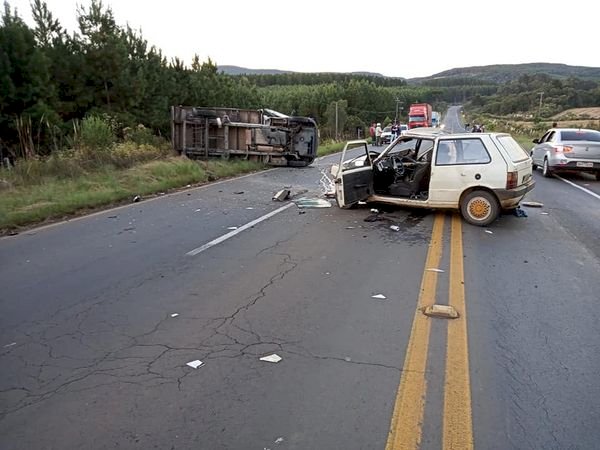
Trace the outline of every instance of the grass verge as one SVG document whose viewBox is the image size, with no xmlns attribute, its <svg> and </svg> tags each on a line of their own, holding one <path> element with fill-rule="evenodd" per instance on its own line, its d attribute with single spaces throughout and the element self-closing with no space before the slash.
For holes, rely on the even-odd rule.
<svg viewBox="0 0 600 450">
<path fill-rule="evenodd" d="M 119 169 L 111 165 L 102 166 L 88 172 L 70 177 L 47 177 L 40 179 L 35 183 L 22 183 L 10 172 L 6 172 L 4 180 L 0 186 L 0 232 L 6 233 L 19 227 L 49 220 L 54 220 L 96 209 L 103 206 L 131 202 L 133 197 L 164 192 L 191 184 L 198 184 L 263 169 L 265 165 L 250 161 L 192 161 L 184 158 L 173 157 L 144 163 L 127 169 Z"/>
</svg>

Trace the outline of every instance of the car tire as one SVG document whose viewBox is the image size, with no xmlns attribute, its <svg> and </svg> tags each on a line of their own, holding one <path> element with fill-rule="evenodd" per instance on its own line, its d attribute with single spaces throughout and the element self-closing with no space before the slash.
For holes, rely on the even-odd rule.
<svg viewBox="0 0 600 450">
<path fill-rule="evenodd" d="M 552 172 L 550 169 L 547 158 L 545 158 L 543 164 L 542 173 L 544 177 L 552 177 Z"/>
<path fill-rule="evenodd" d="M 470 224 L 480 226 L 486 226 L 493 222 L 498 216 L 500 212 L 500 207 L 497 199 L 492 193 L 482 190 L 476 190 L 470 192 L 463 196 L 460 202 L 460 211 L 463 218 Z"/>
</svg>

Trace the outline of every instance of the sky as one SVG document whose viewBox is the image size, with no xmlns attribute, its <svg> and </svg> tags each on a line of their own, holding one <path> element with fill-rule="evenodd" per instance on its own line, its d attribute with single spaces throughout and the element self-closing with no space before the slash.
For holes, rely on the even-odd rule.
<svg viewBox="0 0 600 450">
<path fill-rule="evenodd" d="M 597 18 L 589 0 L 556 1 L 508 0 L 498 1 L 446 0 L 395 1 L 317 0 L 288 1 L 218 0 L 103 0 L 103 5 L 111 8 L 118 24 L 140 30 L 149 44 L 161 49 L 168 58 L 178 57 L 189 65 L 196 53 L 203 62 L 209 58 L 218 65 L 234 65 L 255 69 L 275 69 L 302 72 L 344 72 L 363 71 L 379 73 L 388 76 L 409 78 L 430 76 L 453 68 L 488 65 L 544 62 L 593 67 L 600 67 L 600 57 Z M 45 0 L 51 12 L 69 32 L 77 31 L 77 6 L 88 7 L 92 0 Z M 12 10 L 17 9 L 19 15 L 32 27 L 30 0 L 7 0 Z"/>
</svg>

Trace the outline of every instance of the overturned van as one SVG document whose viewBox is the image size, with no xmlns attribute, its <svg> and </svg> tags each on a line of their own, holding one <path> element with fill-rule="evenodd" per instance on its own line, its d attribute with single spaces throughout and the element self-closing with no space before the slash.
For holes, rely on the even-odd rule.
<svg viewBox="0 0 600 450">
<path fill-rule="evenodd" d="M 515 209 L 525 194 L 534 188 L 531 158 L 510 135 L 502 133 L 449 134 L 438 128 L 419 128 L 407 132 L 393 142 L 380 153 L 370 150 L 367 141 L 361 140 L 348 142 L 343 151 L 340 164 L 332 166 L 332 174 L 335 178 L 336 199 L 340 207 L 349 208 L 362 201 L 426 208 L 458 209 L 466 221 L 472 224 L 484 226 L 494 221 L 503 209 Z"/>
<path fill-rule="evenodd" d="M 251 110 L 247 109 L 173 106 L 171 111 L 172 119 L 172 148 L 185 156 L 200 158 L 219 157 L 226 159 L 236 157 L 259 161 L 276 166 L 309 166 L 316 157 L 319 142 L 317 124 L 312 118 L 289 116 L 267 109 Z"/>
</svg>

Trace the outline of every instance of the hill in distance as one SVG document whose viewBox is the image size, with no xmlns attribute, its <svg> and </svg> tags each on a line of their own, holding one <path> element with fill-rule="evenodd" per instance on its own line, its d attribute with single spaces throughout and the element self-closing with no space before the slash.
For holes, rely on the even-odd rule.
<svg viewBox="0 0 600 450">
<path fill-rule="evenodd" d="M 228 75 L 274 75 L 290 73 L 297 73 L 297 72 L 273 69 L 252 69 L 238 66 L 230 65 L 219 65 L 217 70 Z M 377 73 L 362 71 L 358 72 L 351 72 L 348 74 L 359 75 L 372 76 L 385 77 L 384 75 Z"/>
</svg>

